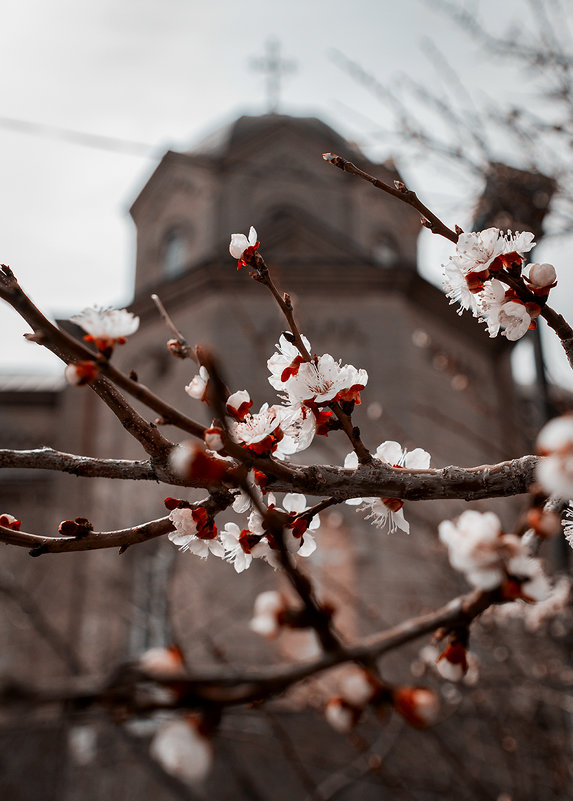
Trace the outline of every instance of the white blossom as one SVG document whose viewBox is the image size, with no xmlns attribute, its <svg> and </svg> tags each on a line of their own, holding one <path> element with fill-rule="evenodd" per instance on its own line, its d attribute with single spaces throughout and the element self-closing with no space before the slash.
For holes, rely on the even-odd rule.
<svg viewBox="0 0 573 801">
<path fill-rule="evenodd" d="M 213 748 L 210 740 L 200 733 L 197 724 L 191 719 L 187 718 L 168 721 L 161 725 L 150 746 L 150 753 L 153 758 L 158 761 L 167 772 L 176 776 L 183 781 L 191 784 L 202 781 L 210 771 L 213 760 Z"/>
<path fill-rule="evenodd" d="M 500 230 L 493 227 L 480 232 L 460 233 L 456 246 L 456 254 L 454 259 L 466 275 L 470 272 L 480 272 L 488 270 L 497 257 L 505 253 L 508 243 Z"/>
<path fill-rule="evenodd" d="M 255 600 L 254 609 L 254 614 L 249 625 L 251 630 L 260 635 L 270 639 L 276 637 L 280 629 L 280 615 L 286 608 L 286 603 L 284 597 L 280 592 L 274 591 L 266 591 L 259 594 Z"/>
<path fill-rule="evenodd" d="M 300 404 L 285 408 L 281 429 L 284 433 L 284 437 L 279 443 L 275 454 L 279 459 L 307 449 L 313 441 L 317 428 L 315 415 L 309 407 Z"/>
<path fill-rule="evenodd" d="M 490 337 L 495 337 L 499 332 L 500 328 L 504 329 L 503 334 L 508 340 L 515 341 L 523 336 L 529 328 L 531 323 L 531 317 L 523 303 L 515 300 L 506 300 L 506 291 L 504 285 L 498 279 L 493 279 L 485 284 L 478 301 L 478 306 L 481 319 L 486 322 Z"/>
<path fill-rule="evenodd" d="M 439 526 L 439 539 L 447 546 L 451 566 L 464 574 L 469 582 L 476 587 L 485 590 L 491 590 L 503 584 L 509 576 L 521 582 L 521 595 L 535 601 L 541 599 L 547 591 L 547 583 L 538 562 L 530 557 L 522 540 L 513 534 L 504 534 L 498 516 L 491 512 L 482 513 L 472 510 L 466 510 L 455 522 L 443 521 Z"/>
<path fill-rule="evenodd" d="M 271 374 L 268 381 L 278 392 L 284 389 L 284 382 L 282 378 L 284 371 L 288 369 L 297 359 L 301 358 L 301 354 L 295 344 L 290 341 L 285 334 L 281 334 L 278 345 L 276 344 L 277 351 L 267 360 L 267 366 Z M 303 335 L 300 336 L 308 352 L 311 353 L 311 345 L 307 338 Z"/>
<path fill-rule="evenodd" d="M 468 286 L 464 271 L 460 265 L 452 258 L 443 268 L 442 285 L 447 297 L 450 299 L 450 304 L 459 303 L 461 307 L 456 311 L 460 315 L 466 310 L 470 310 L 474 316 L 477 316 L 478 308 L 477 298 L 475 294 L 471 292 Z"/>
<path fill-rule="evenodd" d="M 535 236 L 532 232 L 516 232 L 514 235 L 511 231 L 507 231 L 505 235 L 506 244 L 504 252 L 506 254 L 516 252 L 521 255 L 531 251 L 535 244 L 534 240 Z"/>
<path fill-rule="evenodd" d="M 209 381 L 209 375 L 207 370 L 204 366 L 200 366 L 199 373 L 195 375 L 189 384 L 185 387 L 185 391 L 193 398 L 199 400 L 205 400 L 208 381 Z"/>
<path fill-rule="evenodd" d="M 237 573 L 241 573 L 251 565 L 253 558 L 262 558 L 267 554 L 268 548 L 268 543 L 262 541 L 245 550 L 241 541 L 241 530 L 238 525 L 232 522 L 228 522 L 220 533 L 220 537 L 225 549 L 225 560 L 232 563 Z"/>
<path fill-rule="evenodd" d="M 348 733 L 353 729 L 357 721 L 357 711 L 343 699 L 338 697 L 333 697 L 327 703 L 325 709 L 325 718 L 332 728 L 341 733 Z"/>
<path fill-rule="evenodd" d="M 367 498 L 353 498 L 346 501 L 347 505 L 355 505 L 359 507 L 357 511 L 367 512 L 365 519 L 372 520 L 372 524 L 390 534 L 400 529 L 409 534 L 409 524 L 404 517 L 401 500 L 390 498 L 371 497 Z M 403 450 L 400 444 L 394 441 L 387 441 L 378 446 L 374 456 L 381 461 L 388 464 L 409 469 L 428 469 L 430 462 L 430 454 L 421 448 L 417 448 L 411 451 Z M 358 458 L 355 452 L 352 452 L 345 457 L 344 468 L 349 469 L 358 469 Z"/>
<path fill-rule="evenodd" d="M 282 406 L 270 406 L 265 403 L 257 414 L 247 414 L 243 421 L 229 420 L 231 437 L 235 442 L 242 443 L 248 446 L 253 446 L 263 442 L 268 437 L 274 434 L 277 428 L 279 428 L 285 412 Z"/>
<path fill-rule="evenodd" d="M 566 511 L 565 515 L 566 519 L 563 524 L 563 531 L 565 538 L 571 547 L 573 548 L 573 506 L 569 505 L 568 509 Z"/>
<path fill-rule="evenodd" d="M 365 707 L 374 696 L 376 688 L 365 670 L 357 667 L 351 667 L 343 677 L 340 684 L 342 697 L 350 704 L 359 708 Z"/>
<path fill-rule="evenodd" d="M 237 233 L 231 234 L 231 239 L 229 249 L 231 256 L 236 259 L 241 259 L 245 251 L 250 247 L 254 247 L 257 242 L 257 233 L 254 227 L 252 225 L 249 230 L 248 238 L 243 233 Z"/>
<path fill-rule="evenodd" d="M 123 342 L 126 337 L 136 332 L 139 326 L 139 319 L 125 309 L 103 308 L 87 308 L 77 315 L 71 317 L 71 321 L 75 323 L 84 330 L 90 339 L 94 341 L 100 350 L 113 347 L 116 342 Z"/>
<path fill-rule="evenodd" d="M 335 399 L 337 395 L 346 393 L 352 388 L 364 388 L 368 381 L 368 373 L 363 369 L 357 369 L 351 365 L 342 365 L 329 354 L 324 354 L 315 361 L 303 362 L 299 367 L 298 372 L 290 377 L 283 383 L 283 387 L 288 397 L 290 403 L 298 404 L 313 401 L 317 404 L 324 404 Z"/>
<path fill-rule="evenodd" d="M 536 478 L 547 493 L 555 495 L 565 500 L 573 499 L 573 415 L 569 414 L 554 419 L 548 422 L 539 433 L 537 441 L 537 447 L 540 454 L 545 457 L 540 460 L 536 469 Z"/>
<path fill-rule="evenodd" d="M 193 510 L 186 508 L 176 508 L 170 512 L 169 518 L 175 527 L 175 531 L 168 534 L 168 538 L 183 551 L 188 551 L 202 558 L 207 558 L 210 553 L 223 559 L 225 555 L 225 549 L 218 537 L 210 539 L 199 538 L 197 535 L 198 529 L 198 525 L 193 515 Z"/>
</svg>

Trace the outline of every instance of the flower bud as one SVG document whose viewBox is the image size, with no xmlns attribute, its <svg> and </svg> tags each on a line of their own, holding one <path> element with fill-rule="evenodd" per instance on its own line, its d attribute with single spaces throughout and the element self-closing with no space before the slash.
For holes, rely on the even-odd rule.
<svg viewBox="0 0 573 801">
<path fill-rule="evenodd" d="M 4 512 L 3 514 L 0 514 L 0 526 L 13 530 L 18 531 L 21 525 L 21 521 L 17 519 L 13 516 Z"/>
<path fill-rule="evenodd" d="M 541 288 L 550 287 L 554 285 L 557 278 L 555 269 L 553 265 L 548 263 L 536 263 L 530 265 L 529 268 L 528 280 L 534 287 Z"/>
<path fill-rule="evenodd" d="M 185 673 L 185 668 L 183 654 L 180 648 L 174 645 L 167 648 L 158 647 L 149 649 L 143 653 L 139 659 L 138 664 L 139 668 L 151 677 L 166 678 L 182 677 Z"/>
<path fill-rule="evenodd" d="M 205 430 L 204 437 L 205 444 L 208 449 L 214 451 L 219 451 L 224 448 L 223 431 L 220 427 L 215 426 Z"/>
<path fill-rule="evenodd" d="M 243 422 L 253 404 L 253 403 L 247 390 L 239 390 L 228 397 L 226 404 L 226 410 L 228 414 L 234 417 L 238 421 Z"/>
<path fill-rule="evenodd" d="M 465 675 L 468 669 L 467 654 L 467 649 L 459 642 L 451 642 L 445 649 L 436 661 L 436 667 L 439 674 L 445 679 L 449 681 L 456 682 L 460 681 Z"/>
<path fill-rule="evenodd" d="M 437 720 L 439 712 L 439 703 L 437 695 L 432 691 L 426 688 L 420 687 L 400 687 L 395 690 L 393 694 L 394 709 L 411 725 L 417 728 L 425 728 L 434 724 Z"/>
<path fill-rule="evenodd" d="M 66 366 L 64 373 L 65 379 L 70 385 L 81 386 L 92 382 L 99 375 L 99 367 L 94 361 L 80 361 L 78 362 L 72 362 Z"/>
</svg>

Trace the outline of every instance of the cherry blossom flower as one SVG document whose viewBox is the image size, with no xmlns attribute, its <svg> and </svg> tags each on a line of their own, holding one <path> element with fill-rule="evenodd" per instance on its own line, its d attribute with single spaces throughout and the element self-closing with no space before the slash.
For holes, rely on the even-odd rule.
<svg viewBox="0 0 573 801">
<path fill-rule="evenodd" d="M 540 460 L 536 469 L 536 478 L 547 493 L 553 494 L 565 500 L 573 499 L 573 414 L 568 414 L 549 421 L 538 434 L 537 445 L 538 452 L 545 457 Z"/>
<path fill-rule="evenodd" d="M 459 235 L 456 247 L 456 255 L 452 258 L 462 269 L 467 277 L 469 272 L 482 273 L 486 279 L 488 271 L 502 268 L 507 261 L 511 262 L 514 255 L 521 258 L 521 254 L 529 252 L 534 245 L 534 234 L 530 232 L 513 233 L 509 231 L 505 233 L 494 227 L 479 232 L 463 233 Z"/>
<path fill-rule="evenodd" d="M 324 354 L 315 361 L 301 363 L 296 374 L 291 374 L 282 384 L 290 403 L 295 404 L 307 403 L 311 401 L 318 405 L 324 404 L 337 400 L 353 400 L 359 403 L 360 399 L 359 393 L 366 385 L 368 381 L 368 375 L 365 369 L 357 369 L 351 365 L 342 365 L 329 354 Z"/>
<path fill-rule="evenodd" d="M 283 438 L 279 443 L 275 455 L 279 458 L 284 458 L 293 454 L 304 450 L 308 448 L 312 442 L 317 431 L 317 422 L 316 417 L 311 408 L 301 404 L 288 407 L 285 411 L 281 427 L 284 434 Z"/>
<path fill-rule="evenodd" d="M 185 386 L 185 390 L 190 397 L 202 401 L 206 401 L 208 388 L 209 376 L 207 369 L 203 366 L 200 366 L 199 373 L 195 375 L 189 384 Z"/>
<path fill-rule="evenodd" d="M 517 299 L 508 299 L 505 287 L 499 280 L 493 279 L 485 284 L 484 288 L 480 295 L 478 303 L 481 319 L 486 322 L 490 337 L 494 337 L 498 334 L 501 327 L 503 327 L 503 334 L 509 341 L 515 341 L 523 336 L 531 326 L 532 319 L 525 305 Z"/>
<path fill-rule="evenodd" d="M 442 285 L 447 297 L 450 299 L 450 304 L 459 303 L 461 307 L 456 311 L 460 315 L 466 310 L 470 310 L 474 316 L 477 316 L 478 307 L 476 295 L 470 290 L 463 270 L 459 264 L 451 259 L 443 268 Z"/>
<path fill-rule="evenodd" d="M 239 269 L 247 263 L 246 258 L 255 253 L 259 245 L 255 228 L 250 226 L 248 238 L 243 234 L 240 233 L 232 234 L 229 249 L 230 254 L 233 258 L 238 259 L 238 265 L 237 269 Z"/>
<path fill-rule="evenodd" d="M 192 784 L 202 781 L 210 771 L 213 761 L 213 749 L 211 741 L 201 733 L 199 724 L 194 717 L 188 716 L 184 719 L 171 720 L 162 724 L 152 741 L 150 748 L 150 755 L 160 763 L 165 770 L 185 782 Z"/>
<path fill-rule="evenodd" d="M 95 307 L 86 309 L 79 314 L 71 317 L 71 321 L 81 327 L 86 332 L 85 341 L 93 341 L 99 351 L 106 356 L 110 356 L 116 344 L 124 344 L 127 336 L 136 332 L 139 326 L 139 319 L 125 309 L 103 308 Z"/>
<path fill-rule="evenodd" d="M 259 594 L 255 600 L 253 617 L 250 622 L 249 626 L 252 631 L 266 638 L 271 639 L 275 638 L 279 633 L 281 626 L 281 617 L 287 608 L 287 603 L 282 593 L 275 591 L 266 591 Z"/>
<path fill-rule="evenodd" d="M 280 428 L 284 413 L 283 407 L 264 404 L 257 414 L 247 414 L 242 421 L 230 420 L 230 434 L 234 441 L 245 445 L 256 453 L 262 455 L 268 455 L 274 451 L 284 434 Z"/>
<path fill-rule="evenodd" d="M 364 519 L 371 520 L 376 527 L 386 530 L 387 535 L 400 529 L 409 534 L 409 524 L 406 520 L 402 510 L 403 503 L 400 499 L 371 497 L 369 498 L 353 498 L 346 501 L 348 505 L 359 505 L 358 511 L 369 512 Z M 402 449 L 401 445 L 394 441 L 386 441 L 379 446 L 373 456 L 383 462 L 398 467 L 403 467 L 409 469 L 428 469 L 430 462 L 430 454 L 419 448 L 409 451 Z M 344 468 L 349 469 L 358 469 L 358 458 L 355 452 L 352 452 L 345 457 Z"/>
<path fill-rule="evenodd" d="M 297 347 L 289 340 L 288 336 L 283 333 L 279 338 L 279 342 L 276 346 L 277 350 L 267 361 L 267 366 L 271 374 L 269 378 L 269 382 L 277 391 L 281 391 L 285 389 L 284 384 L 291 376 L 296 374 L 300 368 L 302 357 Z M 311 353 L 311 345 L 307 338 L 303 335 L 300 336 L 308 352 Z"/>
<path fill-rule="evenodd" d="M 217 530 L 208 517 L 200 514 L 202 507 L 196 510 L 185 508 L 176 508 L 171 511 L 169 518 L 175 527 L 175 531 L 168 534 L 168 539 L 183 551 L 188 551 L 202 558 L 207 558 L 210 553 L 221 558 L 225 558 L 225 548 L 217 535 Z"/>
<path fill-rule="evenodd" d="M 258 535 L 253 535 L 251 531 L 247 529 L 241 530 L 237 524 L 229 521 L 220 533 L 220 537 L 225 549 L 225 560 L 233 564 L 234 568 L 237 573 L 241 573 L 251 565 L 253 558 L 264 558 L 268 553 L 269 547 L 267 542 L 258 539 Z"/>
<path fill-rule="evenodd" d="M 539 600 L 546 594 L 548 586 L 538 562 L 530 557 L 522 540 L 513 534 L 504 534 L 498 516 L 491 512 L 482 513 L 472 510 L 467 510 L 455 521 L 443 521 L 439 526 L 439 538 L 448 549 L 451 566 L 466 576 L 467 580 L 474 586 L 483 590 L 491 590 L 501 585 L 514 598 L 520 597 L 527 600 Z"/>
<path fill-rule="evenodd" d="M 296 552 L 299 556 L 306 557 L 310 556 L 316 549 L 316 542 L 310 532 L 319 530 L 320 524 L 320 518 L 318 514 L 314 515 L 308 525 L 305 519 L 298 516 L 309 509 L 306 502 L 306 497 L 300 493 L 288 493 L 283 496 L 282 506 L 283 510 L 291 517 L 298 517 L 297 522 L 303 523 L 303 526 L 293 526 L 292 531 L 294 542 L 294 546 L 290 537 L 286 538 L 287 544 L 287 548 Z M 274 503 L 274 497 L 271 492 L 269 495 L 269 506 Z"/>
<path fill-rule="evenodd" d="M 492 227 L 480 232 L 460 233 L 456 246 L 456 255 L 452 258 L 461 268 L 466 275 L 470 272 L 484 272 L 489 269 L 497 257 L 505 252 L 507 245 L 507 241 L 499 229 Z"/>
</svg>

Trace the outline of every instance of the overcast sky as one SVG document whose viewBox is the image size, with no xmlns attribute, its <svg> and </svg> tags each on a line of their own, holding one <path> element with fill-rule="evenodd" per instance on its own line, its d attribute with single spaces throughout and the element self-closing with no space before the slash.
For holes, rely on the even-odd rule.
<svg viewBox="0 0 573 801">
<path fill-rule="evenodd" d="M 188 149 L 208 133 L 242 113 L 266 112 L 264 78 L 249 67 L 252 59 L 263 54 L 266 40 L 279 37 L 285 57 L 296 61 L 297 69 L 285 82 L 279 111 L 320 116 L 377 158 L 395 154 L 412 187 L 444 214 L 449 225 L 468 223 L 448 215 L 460 214 L 459 198 L 469 199 L 469 189 L 435 181 L 421 163 L 404 164 L 397 144 L 379 135 L 391 126 L 387 108 L 336 65 L 329 54 L 335 48 L 391 86 L 401 72 L 434 84 L 437 78 L 422 51 L 423 37 L 430 37 L 472 91 L 495 94 L 500 88 L 499 66 L 478 52 L 449 20 L 420 0 L 311 0 L 245 0 L 97 0 L 4 0 L 0 7 L 2 66 L 0 73 L 0 261 L 9 264 L 37 303 L 52 314 L 67 315 L 93 304 L 125 304 L 130 300 L 134 263 L 134 229 L 126 211 L 166 149 Z M 55 369 L 50 355 L 20 339 L 25 328 L 2 303 L 0 325 L 3 346 L 0 361 L 2 370 Z M 53 127 L 150 145 L 149 155 L 89 147 L 55 136 Z M 524 4 L 519 0 L 474 2 L 458 4 L 481 7 L 503 29 Z M 436 277 L 449 246 L 422 247 L 423 272 Z M 11 124 L 10 119 L 39 124 L 32 134 Z M 527 102 L 524 86 L 514 82 L 512 92 Z M 557 376 L 566 372 L 558 358 L 552 368 Z"/>
</svg>

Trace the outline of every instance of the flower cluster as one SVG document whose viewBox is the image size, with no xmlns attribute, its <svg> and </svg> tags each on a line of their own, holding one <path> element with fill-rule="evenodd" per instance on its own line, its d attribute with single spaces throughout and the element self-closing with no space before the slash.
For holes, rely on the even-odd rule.
<svg viewBox="0 0 573 801">
<path fill-rule="evenodd" d="M 406 520 L 402 511 L 403 501 L 393 498 L 369 497 L 371 498 L 353 498 L 346 501 L 347 505 L 356 505 L 360 508 L 356 511 L 367 512 L 366 519 L 371 519 L 373 525 L 384 530 L 389 534 L 393 533 L 399 529 L 409 534 L 409 524 Z M 396 467 L 411 469 L 427 469 L 430 464 L 430 454 L 420 448 L 409 451 L 402 449 L 401 445 L 394 441 L 387 441 L 379 445 L 374 455 L 376 459 Z M 358 469 L 358 458 L 355 452 L 352 452 L 345 457 L 344 468 L 349 469 Z"/>
<path fill-rule="evenodd" d="M 456 253 L 443 268 L 443 286 L 451 303 L 460 302 L 459 314 L 466 309 L 486 323 L 490 336 L 494 337 L 501 331 L 507 339 L 514 341 L 522 337 L 529 328 L 535 327 L 535 318 L 539 315 L 541 307 L 537 302 L 524 302 L 513 289 L 508 288 L 494 276 L 503 276 L 504 270 L 511 271 L 513 275 L 519 275 L 523 267 L 524 257 L 534 246 L 534 235 L 529 232 L 513 234 L 509 231 L 504 233 L 495 227 L 479 232 L 460 234 L 456 247 Z M 531 264 L 524 278 L 527 288 L 541 300 L 546 298 L 550 290 L 556 283 L 555 269 L 549 264 Z"/>
<path fill-rule="evenodd" d="M 439 538 L 448 549 L 450 562 L 453 567 L 464 574 L 469 583 L 482 590 L 492 590 L 500 586 L 504 600 L 514 600 L 518 598 L 529 601 L 542 600 L 548 594 L 549 587 L 538 560 L 531 558 L 522 540 L 514 534 L 505 534 L 502 530 L 499 518 L 492 512 L 481 513 L 473 510 L 468 510 L 459 517 L 456 522 L 444 521 L 439 525 Z"/>
<path fill-rule="evenodd" d="M 215 525 L 213 518 L 205 507 L 192 508 L 183 501 L 168 498 L 165 503 L 171 510 L 169 518 L 175 529 L 168 534 L 169 539 L 182 550 L 188 551 L 202 558 L 206 558 L 211 554 L 231 563 L 239 574 L 247 569 L 255 558 L 262 558 L 277 570 L 281 565 L 279 546 L 272 533 L 267 530 L 264 517 L 245 500 L 245 495 L 238 497 L 233 511 L 244 512 L 251 508 L 246 528 L 241 529 L 235 522 L 227 522 L 220 532 Z M 316 531 L 320 525 L 319 514 L 305 515 L 308 510 L 305 496 L 297 493 L 287 493 L 282 500 L 283 508 L 278 507 L 274 495 L 270 492 L 267 499 L 269 510 L 279 515 L 283 530 L 284 543 L 288 553 L 306 557 L 311 555 L 317 547 L 311 531 Z M 258 499 L 262 502 L 262 494 L 259 489 Z"/>
</svg>

